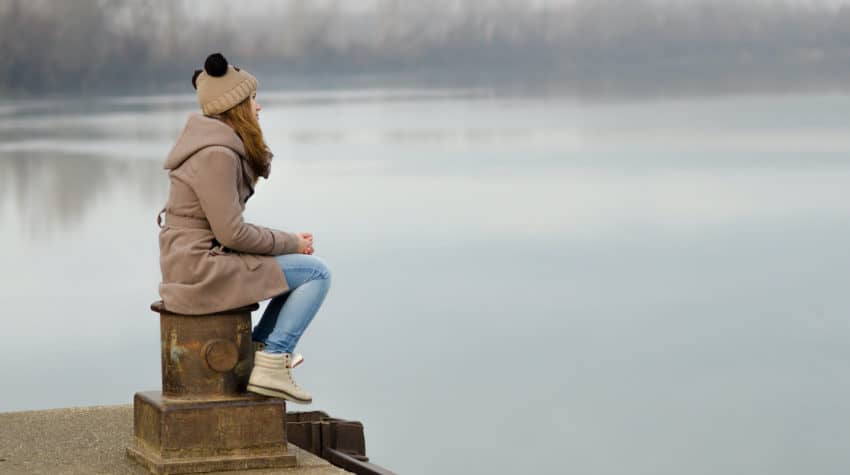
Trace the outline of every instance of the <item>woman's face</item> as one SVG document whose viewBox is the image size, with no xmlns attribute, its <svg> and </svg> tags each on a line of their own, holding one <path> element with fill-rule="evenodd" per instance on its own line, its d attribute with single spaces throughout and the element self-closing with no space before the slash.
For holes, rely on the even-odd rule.
<svg viewBox="0 0 850 475">
<path fill-rule="evenodd" d="M 259 111 L 262 109 L 259 103 L 256 102 L 256 93 L 253 93 L 251 97 L 251 105 L 253 109 L 255 112 L 255 116 L 259 122 Z"/>
</svg>

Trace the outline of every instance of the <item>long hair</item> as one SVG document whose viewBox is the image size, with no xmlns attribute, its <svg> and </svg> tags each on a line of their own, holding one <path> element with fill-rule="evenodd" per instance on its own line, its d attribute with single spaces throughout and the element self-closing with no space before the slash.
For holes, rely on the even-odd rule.
<svg viewBox="0 0 850 475">
<path fill-rule="evenodd" d="M 268 146 L 265 141 L 249 97 L 237 105 L 216 116 L 233 128 L 243 143 L 248 160 L 257 177 L 261 176 L 268 177 L 271 159 Z"/>
</svg>

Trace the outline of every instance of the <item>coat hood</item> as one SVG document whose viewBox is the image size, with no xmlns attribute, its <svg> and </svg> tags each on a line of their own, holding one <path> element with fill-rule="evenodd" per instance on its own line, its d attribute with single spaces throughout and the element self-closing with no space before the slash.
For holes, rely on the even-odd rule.
<svg viewBox="0 0 850 475">
<path fill-rule="evenodd" d="M 220 120 L 195 113 L 191 113 L 185 126 L 165 161 L 163 168 L 169 170 L 178 168 L 182 163 L 200 149 L 213 145 L 223 146 L 231 149 L 241 157 L 245 156 L 244 146 L 240 138 L 230 126 Z"/>
</svg>

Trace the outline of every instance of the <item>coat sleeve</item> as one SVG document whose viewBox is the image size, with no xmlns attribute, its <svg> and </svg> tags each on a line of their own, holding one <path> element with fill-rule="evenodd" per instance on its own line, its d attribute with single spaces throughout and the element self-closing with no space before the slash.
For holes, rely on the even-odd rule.
<svg viewBox="0 0 850 475">
<path fill-rule="evenodd" d="M 206 216 L 215 237 L 221 244 L 236 251 L 255 254 L 276 255 L 296 253 L 298 249 L 299 237 L 293 233 L 282 231 L 246 223 L 243 218 L 238 189 L 238 182 L 241 171 L 239 160 L 228 152 L 212 149 L 208 151 L 202 151 L 194 164 L 193 171 L 192 187 Z"/>
</svg>

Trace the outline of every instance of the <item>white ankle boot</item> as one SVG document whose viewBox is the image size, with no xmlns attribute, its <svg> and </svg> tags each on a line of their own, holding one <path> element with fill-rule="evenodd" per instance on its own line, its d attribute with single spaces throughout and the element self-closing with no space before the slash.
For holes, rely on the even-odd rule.
<svg viewBox="0 0 850 475">
<path fill-rule="evenodd" d="M 247 390 L 259 394 L 267 396 L 281 398 L 298 403 L 309 403 L 313 401 L 310 394 L 301 388 L 293 381 L 291 373 L 291 357 L 290 353 L 272 354 L 259 351 L 255 352 L 254 367 L 250 375 Z"/>
</svg>

